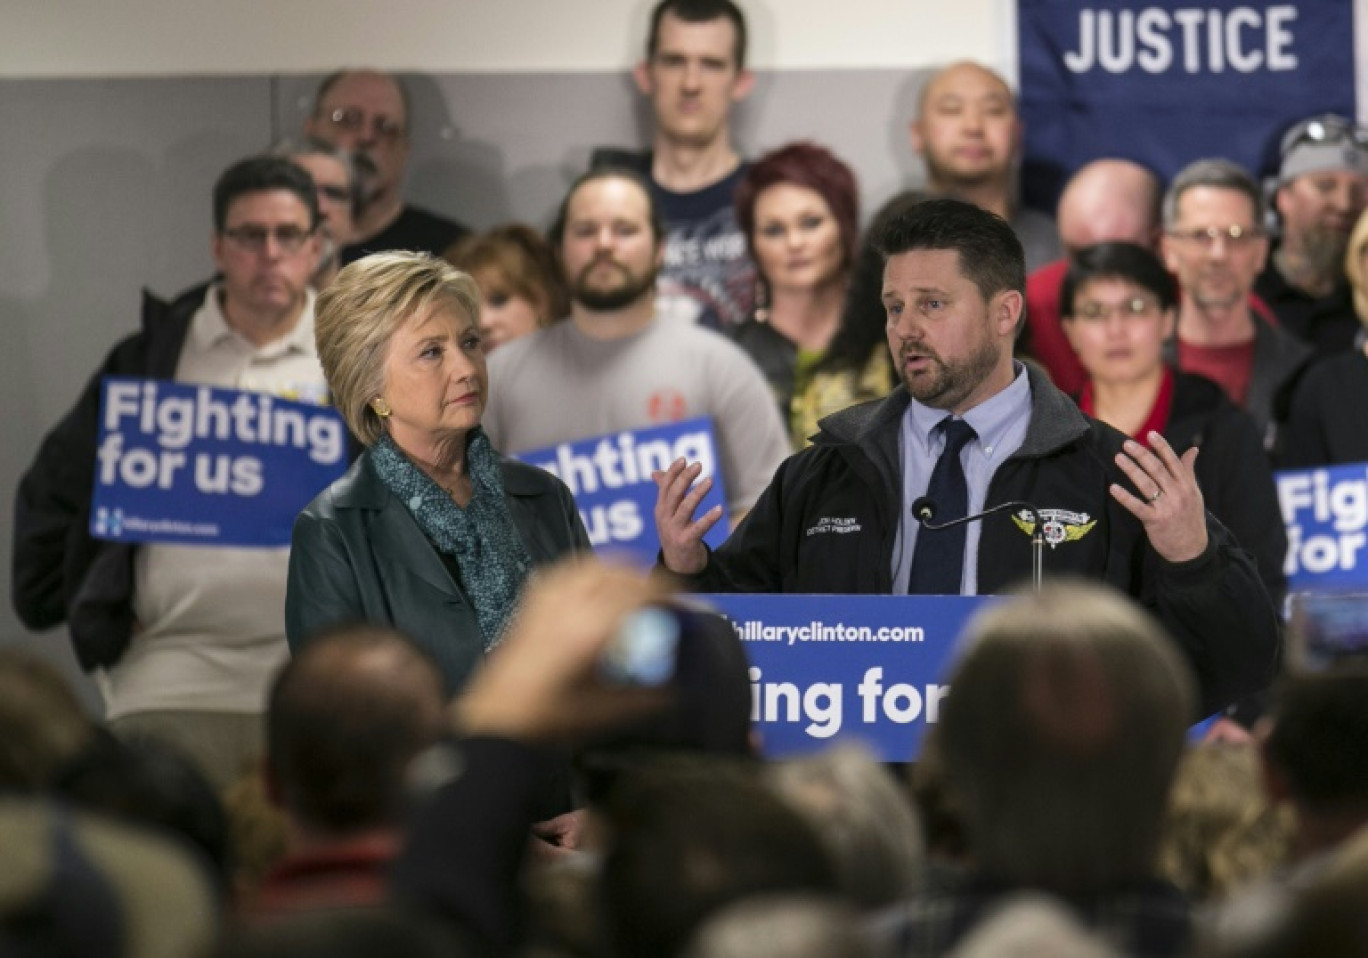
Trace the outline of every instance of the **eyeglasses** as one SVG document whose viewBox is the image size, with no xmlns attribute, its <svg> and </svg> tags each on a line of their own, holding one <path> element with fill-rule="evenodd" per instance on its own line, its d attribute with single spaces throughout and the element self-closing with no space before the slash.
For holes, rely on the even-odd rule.
<svg viewBox="0 0 1368 958">
<path fill-rule="evenodd" d="M 1351 143 L 1360 148 L 1368 148 L 1368 131 L 1346 119 L 1334 114 L 1328 114 L 1306 120 L 1289 129 L 1283 136 L 1280 147 L 1280 155 L 1285 159 L 1288 153 L 1302 143 L 1321 143 L 1326 144 Z"/>
<path fill-rule="evenodd" d="M 349 133 L 357 134 L 365 130 L 368 117 L 361 109 L 354 107 L 333 109 L 326 117 L 332 125 Z M 377 115 L 369 117 L 370 134 L 377 140 L 392 146 L 404 137 L 405 131 L 402 125 L 387 117 Z"/>
<path fill-rule="evenodd" d="M 242 250 L 254 253 L 262 253 L 267 247 L 268 238 L 273 237 L 278 247 L 287 254 L 297 253 L 313 234 L 313 230 L 305 230 L 295 226 L 284 226 L 273 229 L 256 226 L 243 226 L 223 230 L 221 234 Z"/>
<path fill-rule="evenodd" d="M 1169 230 L 1168 235 L 1176 239 L 1200 245 L 1208 249 L 1214 246 L 1219 239 L 1231 246 L 1241 248 L 1253 243 L 1264 236 L 1263 231 L 1256 227 L 1234 224 L 1227 227 L 1212 226 L 1187 230 Z"/>
<path fill-rule="evenodd" d="M 316 184 L 316 190 L 319 196 L 326 199 L 341 203 L 351 202 L 353 195 L 352 190 L 348 187 L 329 184 Z"/>
<path fill-rule="evenodd" d="M 1153 316 L 1159 312 L 1159 303 L 1151 298 L 1137 295 L 1111 306 L 1095 301 L 1086 302 L 1074 312 L 1075 318 L 1090 323 L 1104 323 L 1113 316 L 1118 316 L 1124 321 L 1136 320 Z"/>
</svg>

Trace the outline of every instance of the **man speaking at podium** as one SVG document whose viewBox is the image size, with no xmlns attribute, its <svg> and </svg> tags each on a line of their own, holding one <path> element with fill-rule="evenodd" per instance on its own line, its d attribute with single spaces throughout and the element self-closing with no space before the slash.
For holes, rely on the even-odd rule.
<svg viewBox="0 0 1368 958">
<path fill-rule="evenodd" d="M 747 518 L 715 553 L 700 541 L 721 512 L 693 516 L 707 483 L 692 488 L 699 466 L 679 460 L 657 478 L 660 489 L 656 510 L 664 566 L 700 592 L 982 594 L 1002 592 L 1029 579 L 1035 524 L 1043 523 L 1045 574 L 1098 578 L 1134 597 L 1156 614 L 1180 643 L 1199 679 L 1206 714 L 1269 684 L 1280 656 L 1279 617 L 1248 553 L 1206 512 L 1194 475 L 1195 447 L 1180 459 L 1156 431 L 1145 446 L 1086 416 L 1040 372 L 1013 360 L 1012 347 L 1023 309 L 1025 276 L 1022 246 L 1004 220 L 961 201 L 944 199 L 921 203 L 889 222 L 881 237 L 888 341 L 903 383 L 884 399 L 859 405 L 822 420 L 814 445 L 786 460 Z M 1116 301 L 1107 320 L 1124 323 L 1136 304 Z M 982 520 L 944 525 L 1008 503 L 1017 504 Z"/>
</svg>

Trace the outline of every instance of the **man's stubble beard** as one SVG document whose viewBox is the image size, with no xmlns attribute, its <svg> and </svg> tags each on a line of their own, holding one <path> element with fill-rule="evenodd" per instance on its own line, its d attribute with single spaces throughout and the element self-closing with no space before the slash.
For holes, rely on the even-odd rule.
<svg viewBox="0 0 1368 958">
<path fill-rule="evenodd" d="M 991 342 L 985 342 L 979 349 L 963 360 L 948 364 L 937 355 L 932 357 L 936 367 L 936 374 L 929 378 L 925 375 L 914 377 L 908 373 L 900 355 L 898 372 L 908 392 L 919 402 L 931 408 L 950 410 L 955 408 L 975 390 L 995 369 L 999 359 L 998 350 Z"/>
<path fill-rule="evenodd" d="M 606 312 L 622 309 L 634 303 L 654 288 L 658 270 L 653 266 L 646 274 L 634 279 L 628 269 L 618 266 L 625 277 L 624 281 L 613 287 L 603 289 L 591 287 L 586 281 L 588 273 L 603 263 L 592 263 L 580 273 L 571 289 L 572 299 L 589 311 Z"/>
</svg>

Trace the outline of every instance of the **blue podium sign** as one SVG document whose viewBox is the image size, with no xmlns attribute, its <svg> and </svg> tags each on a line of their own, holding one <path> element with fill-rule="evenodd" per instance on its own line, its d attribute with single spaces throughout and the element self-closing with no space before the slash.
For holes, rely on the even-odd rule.
<svg viewBox="0 0 1368 958">
<path fill-rule="evenodd" d="M 91 516 L 91 535 L 104 539 L 216 546 L 278 547 L 289 544 L 295 516 L 324 488 L 344 472 L 347 465 L 347 429 L 336 410 L 261 393 L 164 381 L 109 377 L 104 380 Z"/>
<path fill-rule="evenodd" d="M 885 761 L 911 761 L 917 756 L 926 727 L 938 720 L 941 701 L 950 691 L 945 681 L 959 634 L 973 613 L 997 597 L 985 596 L 779 595 L 718 594 L 699 596 L 729 618 L 751 661 L 752 716 L 767 757 L 781 758 L 819 750 L 835 740 L 851 739 L 865 743 Z"/>
<path fill-rule="evenodd" d="M 550 472 L 562 479 L 573 495 L 592 544 L 600 555 L 611 554 L 644 569 L 654 565 L 660 547 L 653 516 L 658 490 L 650 474 L 655 470 L 663 470 L 680 457 L 702 464 L 699 480 L 711 477 L 714 483 L 697 510 L 699 516 L 718 504 L 724 508 L 724 516 L 703 539 L 714 549 L 726 539 L 729 530 L 725 495 L 711 420 L 705 417 L 656 427 L 618 432 L 518 454 L 516 458 Z"/>
</svg>

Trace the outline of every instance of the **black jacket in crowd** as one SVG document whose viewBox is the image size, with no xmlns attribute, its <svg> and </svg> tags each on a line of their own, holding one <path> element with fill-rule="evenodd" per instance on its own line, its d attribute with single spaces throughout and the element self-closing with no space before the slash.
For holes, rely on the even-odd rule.
<svg viewBox="0 0 1368 958">
<path fill-rule="evenodd" d="M 44 439 L 35 460 L 21 480 L 16 499 L 12 563 L 12 600 L 19 618 L 29 629 L 42 630 L 67 621 L 79 663 L 87 672 L 117 662 L 130 642 L 134 618 L 132 606 L 135 544 L 95 539 L 90 533 L 90 501 L 93 493 L 102 380 L 107 376 L 173 379 L 190 320 L 205 300 L 208 284 L 189 289 L 169 304 L 144 291 L 141 330 L 117 344 L 87 384 L 75 406 Z"/>
<path fill-rule="evenodd" d="M 1185 563 L 1167 563 L 1150 546 L 1141 523 L 1110 496 L 1111 484 L 1131 485 L 1114 461 L 1125 437 L 1113 428 L 1087 417 L 1040 372 L 1027 366 L 1032 393 L 1031 420 L 1022 447 L 997 469 L 990 482 L 984 508 L 1017 499 L 1054 513 L 1068 537 L 1045 550 L 1047 575 L 1073 575 L 1103 581 L 1133 596 L 1158 616 L 1182 647 L 1198 680 L 1205 715 L 1269 684 L 1281 656 L 1280 618 L 1250 556 L 1208 512 L 1209 545 L 1203 554 Z M 898 433 L 910 397 L 901 385 L 884 400 L 859 405 L 824 419 L 815 445 L 787 459 L 745 520 L 710 558 L 706 569 L 685 581 L 694 592 L 892 593 L 892 555 L 903 501 Z M 1031 537 L 1013 517 L 1000 514 L 983 522 L 978 552 L 978 590 L 985 594 L 1001 593 L 1030 577 Z"/>
<path fill-rule="evenodd" d="M 1175 371 L 1173 399 L 1164 436 L 1180 456 L 1194 445 L 1200 449 L 1194 470 L 1208 511 L 1217 518 L 1254 557 L 1259 574 L 1272 598 L 1279 604 L 1287 588 L 1283 567 L 1287 551 L 1287 537 L 1270 464 L 1254 421 L 1228 398 L 1219 385 L 1204 377 Z"/>
</svg>

